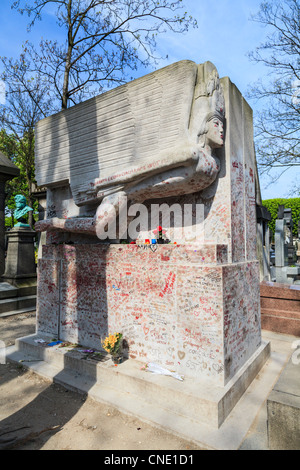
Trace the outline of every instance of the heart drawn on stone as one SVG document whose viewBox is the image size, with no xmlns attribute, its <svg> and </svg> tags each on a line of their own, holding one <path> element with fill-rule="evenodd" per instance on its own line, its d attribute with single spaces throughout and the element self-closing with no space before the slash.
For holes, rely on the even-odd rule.
<svg viewBox="0 0 300 470">
<path fill-rule="evenodd" d="M 149 328 L 145 326 L 143 326 L 143 330 L 145 335 L 147 335 L 149 332 Z"/>
<path fill-rule="evenodd" d="M 185 352 L 179 351 L 178 352 L 178 356 L 180 360 L 184 359 L 185 355 Z"/>
</svg>

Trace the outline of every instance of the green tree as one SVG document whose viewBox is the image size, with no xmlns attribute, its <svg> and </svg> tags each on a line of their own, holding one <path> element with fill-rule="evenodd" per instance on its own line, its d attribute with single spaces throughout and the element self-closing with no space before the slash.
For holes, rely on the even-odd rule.
<svg viewBox="0 0 300 470">
<path fill-rule="evenodd" d="M 12 227 L 15 222 L 13 214 L 15 209 L 15 205 L 14 196 L 17 194 L 24 194 L 29 204 L 35 211 L 37 208 L 37 203 L 32 196 L 32 182 L 34 182 L 34 162 L 29 165 L 28 156 L 33 152 L 29 148 L 31 144 L 31 137 L 25 136 L 19 142 L 13 134 L 8 134 L 5 129 L 0 129 L 0 149 L 13 163 L 17 165 L 20 170 L 20 175 L 12 180 L 8 181 L 6 184 L 6 225 Z M 29 223 L 32 227 L 33 219 L 33 214 L 29 212 Z"/>
<path fill-rule="evenodd" d="M 21 192 L 20 183 L 20 178 L 15 178 L 6 183 L 6 209 L 5 213 L 6 219 L 6 226 L 13 227 L 14 223 L 13 213 L 15 204 L 13 199 L 14 195 Z M 15 139 L 4 130 L 6 129 L 0 129 L 0 151 L 8 157 L 12 162 L 16 164 L 17 157 L 18 153 L 18 145 Z"/>
<path fill-rule="evenodd" d="M 21 193 L 26 196 L 28 205 L 33 208 L 34 200 L 32 194 L 33 184 L 35 183 L 34 154 L 34 127 L 37 121 L 46 116 L 51 105 L 51 97 L 48 92 L 47 84 L 42 81 L 41 77 L 37 74 L 33 75 L 30 69 L 29 64 L 23 52 L 18 60 L 3 58 L 0 59 L 4 70 L 0 77 L 6 84 L 9 84 L 6 95 L 5 105 L 0 107 L 0 126 L 2 129 L 0 135 L 0 148 L 20 169 L 20 176 L 11 181 L 7 186 L 8 190 L 7 206 L 11 211 L 13 206 L 13 201 L 12 197 L 17 193 Z M 29 216 L 29 222 L 32 226 L 32 214 L 30 211 Z"/>
<path fill-rule="evenodd" d="M 279 205 L 283 205 L 287 208 L 291 209 L 292 213 L 293 225 L 293 236 L 296 237 L 298 236 L 298 224 L 300 220 L 300 198 L 291 198 L 287 199 L 283 198 L 276 198 L 274 199 L 270 199 L 262 201 L 263 206 L 267 208 L 271 215 L 271 220 L 269 226 L 274 236 L 275 232 L 275 228 L 276 220 L 278 215 L 278 211 Z"/>
<path fill-rule="evenodd" d="M 61 104 L 62 109 L 101 92 L 106 88 L 115 84 L 119 85 L 128 80 L 128 72 L 135 70 L 140 66 L 148 66 L 156 62 L 156 45 L 157 36 L 168 31 L 180 33 L 187 31 L 190 26 L 196 26 L 196 21 L 183 10 L 182 0 L 170 1 L 164 0 L 36 0 L 29 2 L 18 0 L 13 3 L 13 8 L 17 8 L 22 14 L 26 13 L 31 17 L 30 28 L 47 13 L 49 8 L 54 9 L 58 26 L 63 32 L 65 39 L 61 43 L 57 40 L 42 39 L 38 50 L 30 43 L 26 44 L 27 54 L 31 61 L 33 69 L 46 78 L 53 94 Z"/>
<path fill-rule="evenodd" d="M 255 125 L 255 140 L 259 169 L 261 173 L 269 173 L 273 168 L 277 168 L 278 176 L 291 167 L 300 166 L 299 144 L 300 140 L 300 26 L 300 0 L 277 0 L 270 2 L 263 2 L 258 13 L 252 19 L 262 24 L 268 32 L 266 41 L 249 54 L 251 59 L 265 65 L 269 73 L 270 81 L 261 80 L 251 87 L 248 97 L 261 101 L 261 111 L 256 114 Z"/>
</svg>

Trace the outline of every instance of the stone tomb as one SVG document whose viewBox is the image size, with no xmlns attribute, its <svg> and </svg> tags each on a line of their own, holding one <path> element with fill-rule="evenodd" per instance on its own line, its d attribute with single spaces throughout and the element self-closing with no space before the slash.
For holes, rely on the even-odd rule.
<svg viewBox="0 0 300 470">
<path fill-rule="evenodd" d="M 289 260 L 291 264 L 294 260 L 295 250 L 293 245 L 292 226 L 288 226 L 287 220 L 286 218 L 276 219 L 275 232 L 275 266 L 271 268 L 272 278 L 275 278 L 277 283 L 292 284 L 300 284 L 300 266 L 289 266 Z M 290 251 L 290 257 L 288 256 Z"/>
<path fill-rule="evenodd" d="M 39 122 L 36 129 L 36 176 L 38 185 L 47 188 L 47 218 L 37 223 L 36 230 L 47 232 L 47 240 L 38 268 L 37 333 L 99 349 L 105 336 L 116 331 L 123 333 L 127 345 L 126 354 L 129 361 L 155 362 L 190 379 L 218 387 L 235 397 L 225 416 L 259 371 L 269 354 L 269 344 L 262 343 L 261 335 L 259 263 L 256 254 L 256 167 L 254 153 L 251 109 L 229 77 L 219 79 L 217 69 L 209 62 L 199 65 L 189 61 L 183 61 L 164 68 Z M 121 244 L 122 232 L 113 240 L 100 240 L 97 234 L 124 208 L 120 202 L 125 198 L 130 208 L 135 202 L 151 208 L 151 203 L 187 205 L 194 208 L 199 204 L 203 209 L 203 220 L 194 222 L 200 229 L 201 237 L 193 236 L 190 231 L 179 240 L 171 236 L 171 243 L 165 245 Z M 173 234 L 171 220 L 167 230 Z M 149 226 L 149 235 L 155 227 Z"/>
</svg>

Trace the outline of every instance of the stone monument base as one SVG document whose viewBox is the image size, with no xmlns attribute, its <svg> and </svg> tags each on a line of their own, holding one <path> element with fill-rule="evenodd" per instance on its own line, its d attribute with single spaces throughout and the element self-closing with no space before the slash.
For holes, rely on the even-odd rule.
<svg viewBox="0 0 300 470">
<path fill-rule="evenodd" d="M 18 295 L 21 296 L 25 296 L 36 295 L 37 287 L 37 276 L 38 275 L 34 274 L 31 276 L 22 276 L 14 277 L 2 276 L 1 280 L 3 281 L 3 284 L 8 284 L 14 287 L 18 290 Z"/>
<path fill-rule="evenodd" d="M 36 232 L 27 227 L 15 227 L 11 230 L 6 232 L 8 243 L 5 267 L 5 272 L 0 279 L 0 316 L 4 315 L 36 310 L 36 305 L 37 279 L 36 270 L 34 248 L 34 240 L 36 236 Z"/>
<path fill-rule="evenodd" d="M 300 285 L 295 285 L 283 284 L 276 282 L 262 282 L 260 287 L 261 309 L 261 320 L 263 329 L 275 332 L 297 336 L 300 336 Z"/>
<path fill-rule="evenodd" d="M 43 247 L 43 258 L 39 260 L 38 281 L 37 331 L 64 341 L 81 344 L 90 348 L 101 349 L 101 343 L 108 334 L 121 332 L 126 343 L 127 356 L 131 359 L 154 362 L 186 376 L 211 380 L 217 385 L 224 386 L 234 377 L 261 345 L 259 281 L 259 265 L 257 261 L 229 263 L 226 245 L 205 244 L 197 247 L 190 245 L 158 245 L 153 252 L 150 245 L 143 247 L 132 245 L 76 244 L 70 245 L 48 245 Z"/>
<path fill-rule="evenodd" d="M 32 335 L 18 339 L 14 347 L 8 348 L 7 360 L 18 363 L 22 359 L 22 364 L 42 376 L 77 392 L 85 393 L 97 401 L 115 406 L 121 411 L 131 414 L 139 418 L 168 428 L 174 432 L 184 434 L 189 421 L 197 428 L 204 424 L 216 429 L 222 425 L 246 390 L 257 375 L 269 357 L 270 353 L 270 342 L 263 342 L 256 352 L 247 361 L 236 376 L 223 387 L 217 386 L 212 382 L 186 377 L 182 382 L 172 377 L 154 374 L 143 370 L 144 363 L 130 359 L 126 360 L 116 367 L 108 356 L 93 356 L 84 354 L 81 350 L 62 348 L 58 346 L 46 347 L 35 340 L 43 340 L 47 343 L 53 340 L 53 336 Z"/>
<path fill-rule="evenodd" d="M 1 276 L 1 280 L 17 288 L 18 290 L 18 295 L 22 296 L 35 295 L 36 293 L 37 279 L 34 248 L 34 241 L 37 233 L 28 227 L 15 227 L 6 233 L 8 243 L 5 269 L 5 273 Z"/>
</svg>

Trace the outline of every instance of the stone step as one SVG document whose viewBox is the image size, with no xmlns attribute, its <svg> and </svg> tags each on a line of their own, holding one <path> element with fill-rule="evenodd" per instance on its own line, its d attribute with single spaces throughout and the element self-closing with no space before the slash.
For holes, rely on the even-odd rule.
<svg viewBox="0 0 300 470">
<path fill-rule="evenodd" d="M 22 311 L 20 310 L 31 308 L 33 311 L 36 307 L 36 302 L 37 296 L 35 295 L 27 295 L 29 296 L 15 297 L 3 299 L 0 300 L 0 314 L 15 311 Z"/>
<path fill-rule="evenodd" d="M 117 391 L 125 391 L 134 397 L 134 403 L 138 397 L 142 397 L 145 402 L 174 413 L 195 419 L 199 422 L 213 423 L 217 426 L 219 425 L 218 406 L 207 401 L 207 388 L 210 384 L 195 383 L 194 379 L 186 379 L 182 382 L 167 376 L 160 376 L 141 370 L 144 364 L 130 359 L 115 367 L 110 359 L 106 358 L 100 362 L 87 358 L 85 354 L 79 352 L 57 347 L 44 347 L 34 343 L 34 339 L 43 339 L 47 342 L 54 338 L 32 335 L 31 337 L 21 338 L 16 341 L 16 349 L 13 354 L 9 354 L 10 360 L 24 360 L 23 365 L 27 364 L 26 359 L 37 362 L 30 362 L 30 368 L 37 371 L 43 370 L 43 376 L 65 385 L 78 392 L 91 394 L 90 390 L 97 385 L 97 394 L 100 398 L 106 389 Z M 216 387 L 212 388 L 210 395 L 218 402 Z M 190 403 L 188 408 L 183 404 Z M 200 420 L 196 416 L 200 416 Z"/>
<path fill-rule="evenodd" d="M 274 315 L 274 313 L 270 314 L 262 310 L 261 321 L 261 325 L 262 329 L 275 332 L 287 334 L 295 336 L 300 336 L 300 319 L 291 317 L 278 315 Z"/>
<path fill-rule="evenodd" d="M 262 328 L 270 331 L 298 336 L 300 335 L 300 286 L 283 284 L 271 282 L 262 282 L 260 286 L 261 312 L 261 320 Z"/>
<path fill-rule="evenodd" d="M 199 444 L 197 437 L 199 433 L 199 429 L 203 429 L 204 425 L 195 419 L 192 421 L 186 416 L 181 415 L 176 412 L 171 413 L 169 409 L 164 409 L 152 401 L 147 401 L 143 395 L 135 395 L 123 388 L 118 390 L 110 387 L 106 384 L 95 383 L 91 376 L 82 374 L 68 369 L 60 370 L 60 368 L 51 364 L 41 360 L 37 360 L 35 356 L 28 355 L 24 359 L 24 353 L 20 352 L 15 346 L 11 346 L 8 352 L 8 360 L 12 362 L 18 362 L 22 361 L 22 365 L 45 379 L 63 386 L 69 390 L 86 395 L 97 402 L 116 407 L 119 411 L 138 419 L 151 425 L 155 424 L 161 429 L 172 433 Z M 211 448 L 206 445 L 206 449 Z"/>
<path fill-rule="evenodd" d="M 6 312 L 0 314 L 0 318 L 2 318 L 10 316 L 23 314 L 31 312 L 35 312 L 36 309 L 35 306 L 34 307 L 30 307 L 24 308 L 18 310 L 14 310 Z"/>
<path fill-rule="evenodd" d="M 18 288 L 13 286 L 7 282 L 0 282 L 0 299 L 4 299 L 13 297 L 17 297 L 19 294 Z"/>
<path fill-rule="evenodd" d="M 261 298 L 272 298 L 292 300 L 299 301 L 300 299 L 300 286 L 283 284 L 274 282 L 267 282 L 265 281 L 260 284 L 260 294 Z"/>
<path fill-rule="evenodd" d="M 261 307 L 261 313 L 264 315 L 272 316 L 277 317 L 287 318 L 291 319 L 300 320 L 300 312 L 288 310 L 289 309 L 275 309 L 271 307 Z"/>
<path fill-rule="evenodd" d="M 182 382 L 172 377 L 153 374 L 140 369 L 144 364 L 134 360 L 126 360 L 116 367 L 106 356 L 97 361 L 76 350 L 67 350 L 58 346 L 50 347 L 43 347 L 34 341 L 41 338 L 48 342 L 53 338 L 35 335 L 17 339 L 14 349 L 8 349 L 7 359 L 16 363 L 22 360 L 23 365 L 38 373 L 75 390 L 85 393 L 102 402 L 108 402 L 108 397 L 121 393 L 125 404 L 127 395 L 131 397 L 132 407 L 134 407 L 134 403 L 140 401 L 144 406 L 149 405 L 173 416 L 179 416 L 194 422 L 208 425 L 218 429 L 234 407 L 267 359 L 269 355 L 269 343 L 263 343 L 261 347 L 235 378 L 224 387 L 217 387 L 209 382 L 186 377 Z M 119 402 L 114 401 L 114 405 L 119 407 Z M 128 413 L 133 410 L 129 406 Z"/>
<path fill-rule="evenodd" d="M 298 300 L 292 300 L 273 298 L 261 298 L 261 308 L 264 309 L 270 309 L 294 312 L 300 316 L 300 301 Z"/>
</svg>

